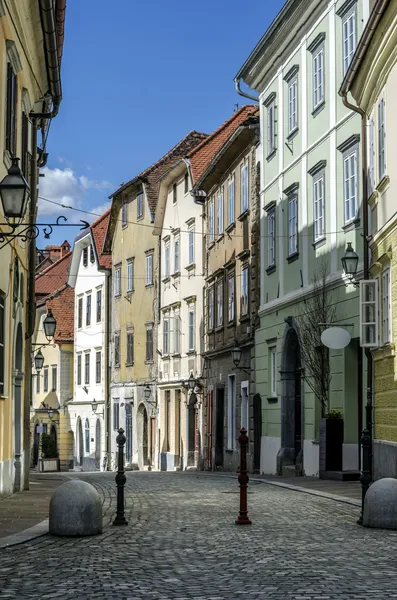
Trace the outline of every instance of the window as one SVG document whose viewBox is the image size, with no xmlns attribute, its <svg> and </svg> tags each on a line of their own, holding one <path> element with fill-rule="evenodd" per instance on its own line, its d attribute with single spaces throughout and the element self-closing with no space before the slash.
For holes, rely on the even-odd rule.
<svg viewBox="0 0 397 600">
<path fill-rule="evenodd" d="M 236 425 L 235 421 L 236 417 L 235 413 L 236 411 L 236 390 L 235 375 L 228 375 L 228 396 L 227 400 L 228 406 L 228 434 L 227 439 L 228 449 L 233 450 L 235 447 L 236 429 Z"/>
<path fill-rule="evenodd" d="M 228 277 L 228 321 L 230 322 L 234 321 L 235 313 L 235 275 L 233 274 Z"/>
<path fill-rule="evenodd" d="M 7 88 L 6 97 L 7 101 L 6 112 L 6 148 L 13 157 L 16 153 L 17 131 L 16 133 L 17 123 L 16 116 L 17 104 L 18 86 L 17 77 L 10 62 L 7 62 Z"/>
<path fill-rule="evenodd" d="M 113 407 L 113 430 L 117 431 L 119 428 L 119 404 L 118 402 L 114 402 Z"/>
<path fill-rule="evenodd" d="M 295 194 L 289 198 L 288 203 L 288 256 L 295 255 L 298 251 L 298 228 L 297 205 L 297 195 Z"/>
<path fill-rule="evenodd" d="M 223 191 L 222 191 L 218 193 L 217 204 L 218 211 L 217 213 L 218 231 L 218 235 L 222 235 L 224 228 L 224 202 Z"/>
<path fill-rule="evenodd" d="M 139 193 L 137 197 L 137 218 L 139 219 L 143 218 L 143 193 Z"/>
<path fill-rule="evenodd" d="M 190 225 L 189 227 L 188 234 L 188 259 L 189 263 L 187 264 L 191 265 L 194 264 L 195 257 L 194 256 L 194 236 L 195 232 L 194 229 L 194 225 Z"/>
<path fill-rule="evenodd" d="M 127 331 L 127 359 L 126 364 L 129 365 L 133 365 L 134 361 L 134 335 L 132 331 Z"/>
<path fill-rule="evenodd" d="M 163 319 L 163 355 L 169 355 L 169 321 L 168 317 Z"/>
<path fill-rule="evenodd" d="M 342 23 L 343 47 L 343 72 L 345 76 L 356 48 L 356 32 L 355 15 L 355 11 L 354 11 L 346 15 Z"/>
<path fill-rule="evenodd" d="M 209 330 L 213 330 L 214 326 L 214 286 L 211 286 L 208 290 L 208 328 Z"/>
<path fill-rule="evenodd" d="M 149 286 L 153 284 L 153 255 L 149 253 L 146 257 L 145 264 L 146 266 L 145 283 L 146 286 Z"/>
<path fill-rule="evenodd" d="M 99 384 L 101 383 L 101 351 L 96 351 L 96 383 Z"/>
<path fill-rule="evenodd" d="M 234 176 L 233 176 L 229 179 L 228 184 L 228 226 L 235 222 L 235 187 Z"/>
<path fill-rule="evenodd" d="M 122 205 L 122 226 L 125 227 L 127 226 L 128 220 L 127 207 L 127 203 L 126 199 L 124 199 Z"/>
<path fill-rule="evenodd" d="M 52 366 L 52 392 L 56 392 L 57 386 L 57 366 Z"/>
<path fill-rule="evenodd" d="M 29 141 L 30 143 L 29 135 L 31 124 L 26 113 L 22 111 L 22 124 L 21 157 L 21 169 L 25 177 L 25 179 L 29 180 L 30 172 L 30 160 L 31 156 L 29 152 Z"/>
<path fill-rule="evenodd" d="M 36 393 L 39 394 L 40 394 L 40 373 L 36 373 Z M 1 393 L 3 393 L 2 391 Z"/>
<path fill-rule="evenodd" d="M 86 353 L 85 354 L 85 376 L 84 380 L 86 385 L 89 385 L 90 381 L 90 353 L 88 352 Z"/>
<path fill-rule="evenodd" d="M 213 199 L 209 201 L 208 208 L 208 242 L 210 245 L 213 241 L 214 243 L 215 235 L 215 217 L 214 212 L 215 208 L 214 205 L 214 201 Z"/>
<path fill-rule="evenodd" d="M 82 328 L 83 312 L 83 298 L 79 298 L 78 301 L 78 328 L 80 329 Z"/>
<path fill-rule="evenodd" d="M 219 327 L 223 325 L 223 281 L 218 281 L 217 284 L 217 306 L 216 323 L 217 327 Z"/>
<path fill-rule="evenodd" d="M 174 206 L 177 202 L 177 185 L 175 182 L 173 185 L 173 204 Z"/>
<path fill-rule="evenodd" d="M 114 336 L 114 358 L 115 366 L 119 367 L 120 365 L 120 333 L 115 333 Z"/>
<path fill-rule="evenodd" d="M 368 124 L 369 126 L 369 135 L 368 154 L 369 152 L 368 161 L 368 191 L 370 196 L 375 189 L 375 127 L 373 115 L 369 120 Z"/>
<path fill-rule="evenodd" d="M 134 264 L 133 260 L 129 260 L 127 264 L 127 292 L 133 292 L 134 290 Z"/>
<path fill-rule="evenodd" d="M 267 157 L 271 156 L 276 150 L 276 136 L 275 107 L 275 100 L 273 94 L 273 98 L 267 106 Z"/>
<path fill-rule="evenodd" d="M 313 55 L 313 109 L 316 109 L 324 100 L 324 49 L 322 45 Z"/>
<path fill-rule="evenodd" d="M 97 290 L 96 295 L 96 319 L 97 323 L 101 322 L 102 316 L 102 290 Z"/>
<path fill-rule="evenodd" d="M 84 247 L 83 250 L 83 266 L 86 267 L 87 267 L 88 263 L 88 247 Z"/>
<path fill-rule="evenodd" d="M 167 279 L 170 275 L 170 241 L 169 239 L 165 242 L 164 255 L 164 275 Z"/>
<path fill-rule="evenodd" d="M 0 293 L 0 395 L 4 395 L 4 391 L 5 369 L 5 330 L 6 332 L 5 323 L 5 300 L 4 296 Z"/>
<path fill-rule="evenodd" d="M 293 133 L 298 127 L 298 86 L 297 77 L 288 83 L 288 131 L 289 135 Z"/>
<path fill-rule="evenodd" d="M 190 308 L 188 314 L 188 350 L 190 351 L 194 351 L 195 347 L 195 312 L 193 308 Z"/>
<path fill-rule="evenodd" d="M 121 267 L 117 267 L 115 270 L 115 276 L 114 289 L 114 293 L 115 297 L 117 297 L 121 295 Z"/>
<path fill-rule="evenodd" d="M 267 227 L 268 243 L 267 241 L 268 249 L 268 267 L 275 266 L 276 262 L 276 248 L 275 225 L 275 207 L 268 211 L 267 218 Z"/>
<path fill-rule="evenodd" d="M 360 346 L 369 348 L 378 346 L 378 341 L 379 337 L 378 330 L 378 280 L 360 280 Z"/>
<path fill-rule="evenodd" d="M 356 150 L 355 150 L 344 158 L 344 190 L 345 212 L 345 221 L 346 223 L 352 220 L 356 217 L 357 205 L 357 173 L 356 154 Z"/>
<path fill-rule="evenodd" d="M 82 382 L 82 356 L 83 355 L 79 354 L 77 356 L 77 385 L 79 385 L 80 386 Z"/>
<path fill-rule="evenodd" d="M 243 213 L 247 210 L 249 205 L 248 190 L 248 163 L 245 163 L 241 168 L 241 212 Z"/>
<path fill-rule="evenodd" d="M 313 201 L 314 223 L 314 240 L 315 242 L 323 238 L 325 234 L 325 220 L 324 197 L 324 176 L 322 175 L 313 181 Z"/>
<path fill-rule="evenodd" d="M 248 268 L 248 264 L 242 268 L 241 275 L 241 315 L 245 315 L 248 314 L 248 272 L 249 274 Z"/>
<path fill-rule="evenodd" d="M 48 367 L 45 367 L 44 370 L 44 392 L 48 392 L 49 378 L 49 371 Z"/>
<path fill-rule="evenodd" d="M 378 145 L 379 177 L 379 182 L 384 177 L 386 173 L 385 150 L 385 105 L 384 98 L 381 99 L 378 105 Z"/>
<path fill-rule="evenodd" d="M 382 274 L 382 336 L 383 344 L 387 344 L 391 342 L 391 333 L 390 328 L 391 318 L 390 285 L 390 269 L 385 269 Z"/>
<path fill-rule="evenodd" d="M 168 389 L 165 393 L 165 418 L 166 422 L 165 426 L 166 436 L 166 451 L 169 452 L 170 450 L 171 425 L 171 393 Z"/>
<path fill-rule="evenodd" d="M 276 354 L 276 347 L 273 347 L 269 349 L 270 357 L 270 396 L 272 397 L 276 397 L 276 359 L 277 361 Z"/>
<path fill-rule="evenodd" d="M 179 314 L 175 314 L 174 319 L 174 346 L 173 350 L 174 354 L 179 354 L 180 352 L 180 332 L 181 334 L 180 318 Z"/>
<path fill-rule="evenodd" d="M 86 298 L 86 326 L 90 326 L 91 322 L 91 294 L 88 294 Z"/>
<path fill-rule="evenodd" d="M 89 454 L 90 452 L 90 426 L 89 421 L 90 420 L 86 419 L 85 424 L 85 450 L 86 454 Z"/>
<path fill-rule="evenodd" d="M 184 193 L 187 194 L 189 190 L 189 177 L 187 172 L 186 171 L 184 178 Z"/>
<path fill-rule="evenodd" d="M 248 382 L 243 382 L 241 386 L 241 428 L 245 428 L 248 432 L 249 424 L 249 414 L 248 391 Z"/>
<path fill-rule="evenodd" d="M 151 324 L 150 326 L 146 326 L 146 361 L 153 361 L 153 328 Z"/>
<path fill-rule="evenodd" d="M 179 237 L 176 237 L 174 241 L 174 273 L 179 273 L 180 269 L 180 241 Z"/>
<path fill-rule="evenodd" d="M 90 262 L 92 263 L 96 262 L 95 261 L 94 249 L 91 243 L 90 246 Z"/>
</svg>

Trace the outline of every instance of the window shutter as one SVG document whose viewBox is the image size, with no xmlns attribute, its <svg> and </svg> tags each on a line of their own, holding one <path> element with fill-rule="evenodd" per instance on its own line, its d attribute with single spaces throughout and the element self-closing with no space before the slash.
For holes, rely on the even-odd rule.
<svg viewBox="0 0 397 600">
<path fill-rule="evenodd" d="M 373 348 L 378 347 L 379 331 L 378 293 L 378 280 L 360 280 L 360 346 L 366 348 Z"/>
</svg>

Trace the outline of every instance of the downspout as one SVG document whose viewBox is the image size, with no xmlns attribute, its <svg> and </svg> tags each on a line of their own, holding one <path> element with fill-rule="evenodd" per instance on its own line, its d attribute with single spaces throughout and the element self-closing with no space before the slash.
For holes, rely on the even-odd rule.
<svg viewBox="0 0 397 600">
<path fill-rule="evenodd" d="M 361 116 L 362 141 L 362 195 L 363 217 L 364 255 L 363 259 L 364 267 L 364 279 L 369 279 L 369 269 L 368 216 L 368 193 L 367 162 L 367 115 L 361 108 L 350 103 L 347 98 L 347 91 L 341 90 L 341 97 L 344 105 L 349 109 L 357 113 Z M 370 459 L 371 477 L 372 482 L 373 458 L 372 397 L 373 393 L 372 387 L 373 383 L 373 360 L 370 348 L 365 348 L 365 353 L 367 361 L 367 390 L 366 397 L 367 401 L 366 406 L 366 426 L 370 433 L 371 439 L 371 455 Z"/>
<path fill-rule="evenodd" d="M 111 281 L 111 270 L 105 281 L 105 285 L 106 291 L 105 295 L 106 299 L 106 310 L 105 333 L 105 366 L 106 364 L 105 376 L 106 380 L 105 385 L 106 394 L 104 411 L 105 419 L 105 438 L 106 451 L 109 457 L 111 456 L 111 441 L 109 433 L 109 427 L 111 415 L 111 391 L 110 387 L 111 381 L 111 362 L 109 359 L 110 333 L 111 325 L 111 315 L 110 311 L 111 301 L 111 288 L 112 290 Z M 108 462 L 108 470 L 110 470 L 110 459 Z"/>
<path fill-rule="evenodd" d="M 237 93 L 240 95 L 256 102 L 259 102 L 259 97 L 250 94 L 242 91 L 240 86 L 241 78 L 237 76 L 234 80 Z"/>
</svg>

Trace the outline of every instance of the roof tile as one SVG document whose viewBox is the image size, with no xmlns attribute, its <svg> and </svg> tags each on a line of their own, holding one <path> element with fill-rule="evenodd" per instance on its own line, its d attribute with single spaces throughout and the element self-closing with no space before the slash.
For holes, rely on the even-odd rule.
<svg viewBox="0 0 397 600">
<path fill-rule="evenodd" d="M 50 294 L 64 286 L 67 281 L 70 264 L 71 264 L 72 252 L 68 252 L 65 256 L 60 259 L 43 270 L 35 279 L 35 292 L 37 296 L 42 296 Z"/>
</svg>

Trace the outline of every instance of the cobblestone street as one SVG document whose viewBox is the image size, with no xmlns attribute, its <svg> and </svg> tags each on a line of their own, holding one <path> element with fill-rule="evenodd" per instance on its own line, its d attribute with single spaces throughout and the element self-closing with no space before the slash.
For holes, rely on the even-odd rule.
<svg viewBox="0 0 397 600">
<path fill-rule="evenodd" d="M 0 550 L 0 598 L 119 599 L 197 599 L 218 600 L 239 598 L 288 599 L 380 599 L 397 598 L 397 578 L 396 565 L 397 533 L 364 529 L 356 525 L 360 509 L 348 504 L 255 482 L 251 483 L 248 499 L 252 526 L 239 527 L 233 523 L 238 513 L 238 488 L 236 479 L 202 474 L 154 473 L 128 473 L 126 495 L 128 527 L 114 527 L 110 524 L 115 512 L 115 495 L 114 474 L 80 474 L 66 477 L 79 477 L 93 484 L 104 497 L 105 530 L 103 535 L 90 538 L 58 538 L 47 535 L 23 544 Z"/>
</svg>

